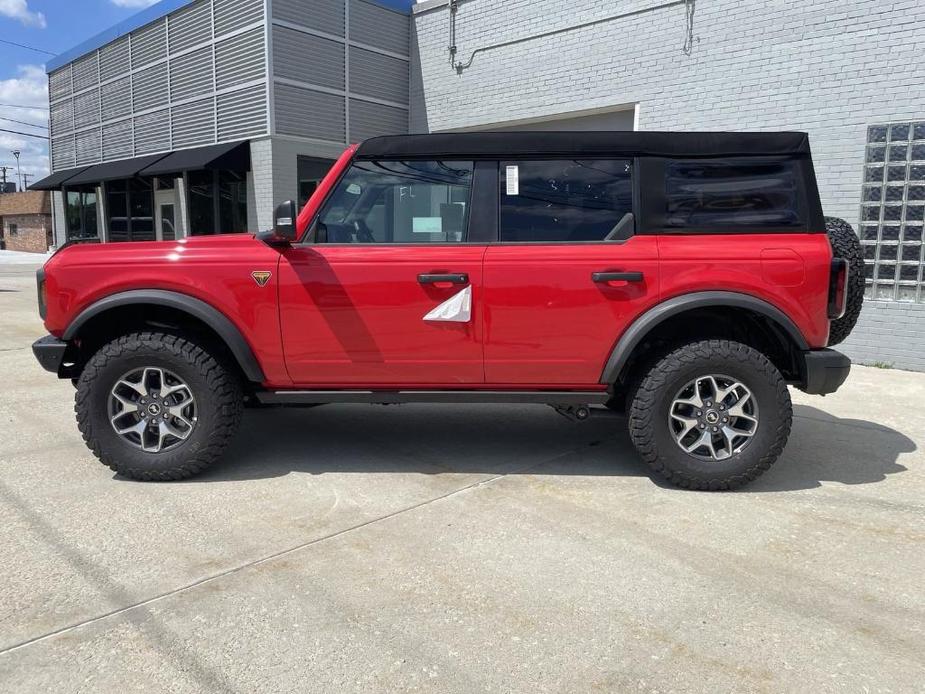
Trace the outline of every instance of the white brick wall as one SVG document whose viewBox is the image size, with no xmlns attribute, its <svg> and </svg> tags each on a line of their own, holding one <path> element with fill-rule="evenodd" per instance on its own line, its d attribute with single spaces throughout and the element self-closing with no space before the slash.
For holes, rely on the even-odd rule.
<svg viewBox="0 0 925 694">
<path fill-rule="evenodd" d="M 461 75 L 451 67 L 448 53 L 450 18 L 448 6 L 430 1 L 419 6 L 414 17 L 412 60 L 412 131 L 441 130 L 638 102 L 640 128 L 644 130 L 808 130 L 825 212 L 857 225 L 866 129 L 869 124 L 925 119 L 925 30 L 925 3 L 920 0 L 816 0 L 698 0 L 694 18 L 694 49 L 688 57 L 682 50 L 686 34 L 685 3 L 632 0 L 604 3 L 594 0 L 469 0 L 459 3 L 456 40 L 458 61 L 466 62 L 474 49 L 618 14 L 636 14 L 545 38 L 478 53 Z M 899 367 L 924 369 L 925 306 L 870 303 L 845 351 L 860 359 L 888 361 Z M 898 328 L 898 317 L 912 329 Z"/>
</svg>

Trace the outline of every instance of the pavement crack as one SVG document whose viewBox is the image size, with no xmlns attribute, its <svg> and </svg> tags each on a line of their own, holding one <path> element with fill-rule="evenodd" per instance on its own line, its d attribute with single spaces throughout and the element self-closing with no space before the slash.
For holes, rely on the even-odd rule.
<svg viewBox="0 0 925 694">
<path fill-rule="evenodd" d="M 165 599 L 235 574 L 250 568 L 255 567 L 375 524 L 421 508 L 476 488 L 483 487 L 512 474 L 520 474 L 551 463 L 558 459 L 572 455 L 582 449 L 572 449 L 561 454 L 533 463 L 482 478 L 443 494 L 345 528 L 238 565 L 173 589 L 107 612 L 59 628 L 0 649 L 0 657 L 23 648 L 140 608 L 146 607 Z"/>
</svg>

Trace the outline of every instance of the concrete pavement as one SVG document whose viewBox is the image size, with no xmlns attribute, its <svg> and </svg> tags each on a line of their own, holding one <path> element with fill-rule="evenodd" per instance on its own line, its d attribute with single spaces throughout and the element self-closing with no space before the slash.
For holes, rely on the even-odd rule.
<svg viewBox="0 0 925 694">
<path fill-rule="evenodd" d="M 85 449 L 73 419 L 73 387 L 40 370 L 27 346 L 41 334 L 31 267 L 0 266 L 0 578 L 0 690 L 17 692 L 160 691 L 306 692 L 863 691 L 921 692 L 925 678 L 925 454 L 925 375 L 856 367 L 843 391 L 823 399 L 794 392 L 796 418 L 788 450 L 769 473 L 739 493 L 682 492 L 654 480 L 635 456 L 619 419 L 573 423 L 540 406 L 329 406 L 307 410 L 250 410 L 229 459 L 199 478 L 178 484 L 143 484 L 116 478 Z"/>
</svg>

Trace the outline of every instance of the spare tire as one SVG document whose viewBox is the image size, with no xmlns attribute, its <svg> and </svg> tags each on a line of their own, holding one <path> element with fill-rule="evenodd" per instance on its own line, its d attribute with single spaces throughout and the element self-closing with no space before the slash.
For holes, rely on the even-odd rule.
<svg viewBox="0 0 925 694">
<path fill-rule="evenodd" d="M 842 219 L 833 217 L 825 217 L 826 230 L 834 256 L 848 261 L 849 273 L 845 314 L 840 318 L 831 322 L 828 345 L 832 346 L 840 343 L 846 339 L 855 326 L 862 307 L 865 285 L 863 251 L 857 235 L 851 225 Z"/>
</svg>

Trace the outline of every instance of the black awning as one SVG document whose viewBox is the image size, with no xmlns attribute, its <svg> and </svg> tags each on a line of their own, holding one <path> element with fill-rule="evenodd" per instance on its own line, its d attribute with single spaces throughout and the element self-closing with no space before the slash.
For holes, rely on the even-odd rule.
<svg viewBox="0 0 925 694">
<path fill-rule="evenodd" d="M 92 183 L 133 177 L 146 167 L 169 155 L 162 153 L 157 154 L 110 162 L 94 165 L 68 180 L 68 185 L 75 185 L 85 183 Z"/>
<path fill-rule="evenodd" d="M 141 175 L 160 175 L 176 173 L 189 170 L 210 169 L 223 169 L 245 171 L 250 170 L 250 154 L 249 141 L 235 142 L 181 150 L 172 153 L 141 171 Z"/>
<path fill-rule="evenodd" d="M 29 190 L 36 190 L 40 191 L 55 190 L 59 189 L 68 180 L 84 171 L 90 167 L 78 167 L 61 170 L 35 182 L 28 187 Z"/>
</svg>

